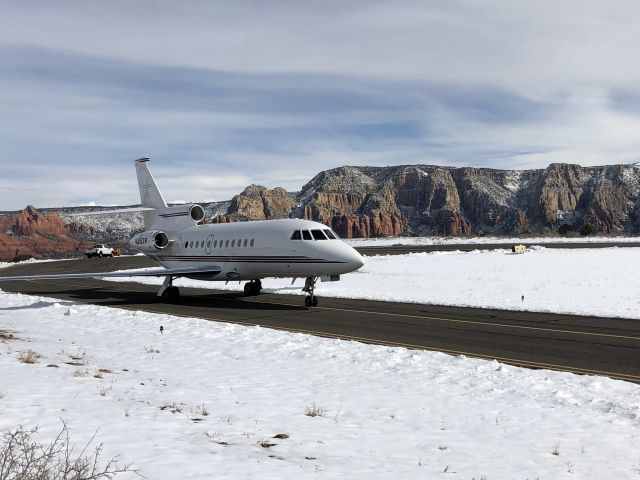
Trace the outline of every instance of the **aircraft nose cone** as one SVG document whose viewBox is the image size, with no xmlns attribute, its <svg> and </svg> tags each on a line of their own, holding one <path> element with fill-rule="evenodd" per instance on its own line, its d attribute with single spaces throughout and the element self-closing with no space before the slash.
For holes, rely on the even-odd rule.
<svg viewBox="0 0 640 480">
<path fill-rule="evenodd" d="M 350 262 L 349 262 L 354 271 L 360 268 L 364 265 L 364 260 L 360 253 L 355 250 L 356 249 L 351 248 Z"/>
</svg>

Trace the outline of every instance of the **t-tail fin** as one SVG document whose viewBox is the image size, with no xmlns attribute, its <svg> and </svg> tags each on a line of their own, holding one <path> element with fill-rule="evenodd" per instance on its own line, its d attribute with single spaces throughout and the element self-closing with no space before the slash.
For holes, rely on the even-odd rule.
<svg viewBox="0 0 640 480">
<path fill-rule="evenodd" d="M 147 163 L 151 160 L 148 158 L 142 158 L 135 161 L 136 170 L 141 200 L 141 206 L 159 209 L 166 209 L 167 205 L 154 180 L 148 168 Z"/>
<path fill-rule="evenodd" d="M 158 213 L 162 213 L 168 209 L 167 205 L 152 176 L 148 168 L 149 158 L 142 158 L 135 161 L 136 172 L 139 188 L 142 207 L 153 208 L 157 211 L 146 211 L 143 213 L 144 217 L 145 228 L 149 230 L 156 222 Z"/>
<path fill-rule="evenodd" d="M 90 212 L 79 212 L 70 215 L 79 217 L 118 213 L 142 212 L 144 216 L 145 231 L 153 228 L 161 229 L 167 232 L 174 232 L 197 224 L 203 221 L 205 217 L 205 211 L 200 205 L 192 204 L 184 204 L 168 207 L 155 182 L 146 164 L 151 160 L 147 158 L 142 158 L 135 161 L 136 170 L 142 206 L 117 209 L 109 209 Z"/>
</svg>

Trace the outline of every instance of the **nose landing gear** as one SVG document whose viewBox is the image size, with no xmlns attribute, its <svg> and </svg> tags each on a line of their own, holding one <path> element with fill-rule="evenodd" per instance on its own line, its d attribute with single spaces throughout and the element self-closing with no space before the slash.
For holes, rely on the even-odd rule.
<svg viewBox="0 0 640 480">
<path fill-rule="evenodd" d="M 253 296 L 258 295 L 261 293 L 262 283 L 261 285 L 261 280 L 253 280 L 249 282 L 247 282 L 244 286 L 244 291 L 245 295 L 249 296 Z"/>
<path fill-rule="evenodd" d="M 305 299 L 305 306 L 308 307 L 318 306 L 318 298 L 314 295 L 315 285 L 317 277 L 307 277 L 305 281 L 305 285 L 302 291 L 310 293 Z"/>
</svg>

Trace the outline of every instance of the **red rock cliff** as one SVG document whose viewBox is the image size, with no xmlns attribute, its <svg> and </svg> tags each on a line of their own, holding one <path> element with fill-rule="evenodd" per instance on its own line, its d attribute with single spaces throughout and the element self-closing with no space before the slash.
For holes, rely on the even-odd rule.
<svg viewBox="0 0 640 480">
<path fill-rule="evenodd" d="M 80 254 L 89 244 L 73 238 L 68 228 L 57 213 L 53 213 L 46 215 L 40 212 L 31 205 L 16 214 L 0 216 L 0 258 L 5 260 L 13 258 L 16 254 L 29 255 L 36 257 L 50 257 L 76 253 Z"/>
</svg>

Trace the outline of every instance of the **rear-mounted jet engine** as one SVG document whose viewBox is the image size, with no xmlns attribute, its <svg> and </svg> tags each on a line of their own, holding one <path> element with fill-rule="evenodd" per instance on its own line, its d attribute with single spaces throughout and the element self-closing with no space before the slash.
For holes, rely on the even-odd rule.
<svg viewBox="0 0 640 480">
<path fill-rule="evenodd" d="M 167 247 L 170 243 L 168 236 L 164 231 L 145 231 L 133 237 L 130 241 L 130 248 L 143 252 L 154 253 Z"/>
</svg>

